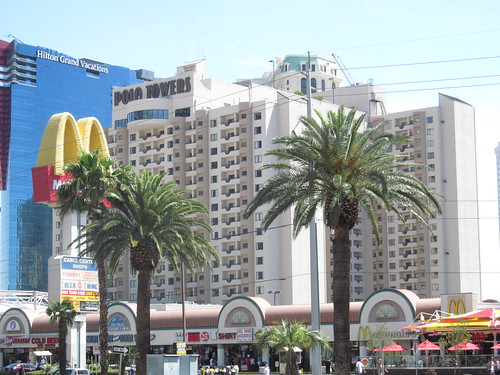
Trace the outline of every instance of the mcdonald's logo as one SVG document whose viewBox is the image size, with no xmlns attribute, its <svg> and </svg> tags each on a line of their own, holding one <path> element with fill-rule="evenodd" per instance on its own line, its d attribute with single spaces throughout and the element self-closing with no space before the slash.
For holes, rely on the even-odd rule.
<svg viewBox="0 0 500 375">
<path fill-rule="evenodd" d="M 449 300 L 448 304 L 448 308 L 447 312 L 452 314 L 456 314 L 457 315 L 466 313 L 465 305 L 462 299 L 460 299 L 460 298 L 456 300 L 452 298 L 452 299 Z"/>
<path fill-rule="evenodd" d="M 64 174 L 64 166 L 69 163 L 77 161 L 80 152 L 90 152 L 98 150 L 101 157 L 109 157 L 109 152 L 104 132 L 100 123 L 95 117 L 88 117 L 76 121 L 74 117 L 69 113 L 64 113 L 54 114 L 49 120 L 46 126 L 42 139 L 38 155 L 36 167 L 32 169 L 32 174 L 34 194 L 34 201 L 37 203 L 48 203 L 57 201 L 55 194 L 58 187 L 63 183 L 72 178 Z"/>
<path fill-rule="evenodd" d="M 364 327 L 360 325 L 358 329 L 357 337 L 357 341 L 371 340 L 373 335 L 370 327 L 368 326 Z"/>
</svg>

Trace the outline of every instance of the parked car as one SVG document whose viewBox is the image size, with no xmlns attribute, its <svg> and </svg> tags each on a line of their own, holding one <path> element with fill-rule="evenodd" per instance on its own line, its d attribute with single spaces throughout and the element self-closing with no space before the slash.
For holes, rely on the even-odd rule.
<svg viewBox="0 0 500 375">
<path fill-rule="evenodd" d="M 9 365 L 4 367 L 4 371 L 6 371 L 9 373 L 14 374 L 18 372 L 22 367 L 24 371 L 24 372 L 28 372 L 36 370 L 36 366 L 31 364 L 25 363 L 13 363 Z"/>
</svg>

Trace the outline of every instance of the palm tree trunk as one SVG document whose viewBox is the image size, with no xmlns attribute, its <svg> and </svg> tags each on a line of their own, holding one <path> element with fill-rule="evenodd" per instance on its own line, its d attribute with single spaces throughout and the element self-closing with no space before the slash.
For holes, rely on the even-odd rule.
<svg viewBox="0 0 500 375">
<path fill-rule="evenodd" d="M 109 358 L 108 347 L 108 315 L 107 292 L 107 285 L 105 263 L 104 259 L 99 258 L 97 261 L 99 288 L 99 341 L 100 357 L 101 375 L 108 375 Z"/>
<path fill-rule="evenodd" d="M 333 252 L 333 281 L 332 296 L 334 308 L 334 339 L 335 375 L 349 375 L 351 359 L 349 310 L 350 294 L 350 249 L 349 230 L 347 225 L 340 219 L 334 231 Z"/>
<path fill-rule="evenodd" d="M 146 374 L 147 366 L 147 359 L 146 355 L 149 353 L 150 345 L 150 271 L 142 269 L 138 271 L 138 282 L 137 305 L 137 346 L 139 354 L 136 365 L 137 374 Z"/>
<path fill-rule="evenodd" d="M 59 373 L 61 374 L 65 374 L 66 364 L 66 336 L 67 332 L 66 327 L 66 323 L 60 319 L 59 322 L 59 348 L 58 353 L 59 369 Z"/>
</svg>

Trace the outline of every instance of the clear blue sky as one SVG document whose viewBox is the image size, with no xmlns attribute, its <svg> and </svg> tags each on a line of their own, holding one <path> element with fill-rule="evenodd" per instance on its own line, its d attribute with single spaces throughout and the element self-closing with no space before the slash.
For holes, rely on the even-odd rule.
<svg viewBox="0 0 500 375">
<path fill-rule="evenodd" d="M 232 82 L 238 78 L 260 77 L 264 71 L 271 71 L 269 60 L 288 54 L 309 52 L 324 56 L 339 55 L 356 81 L 364 82 L 371 78 L 375 84 L 386 85 L 388 91 L 414 90 L 407 92 L 395 92 L 388 95 L 387 109 L 393 111 L 438 105 L 438 91 L 456 97 L 476 107 L 476 128 L 478 143 L 481 233 L 482 246 L 487 253 L 483 256 L 484 287 L 483 298 L 500 298 L 500 291 L 485 286 L 500 282 L 498 218 L 494 149 L 500 140 L 500 1 L 496 0 L 426 0 L 416 1 L 394 0 L 310 1 L 206 1 L 101 0 L 97 1 L 25 0 L 21 2 L 1 0 L 0 38 L 10 40 L 9 34 L 28 44 L 44 46 L 77 58 L 84 57 L 111 64 L 152 70 L 158 78 L 174 76 L 178 65 L 202 58 L 207 59 L 207 76 Z M 395 64 L 414 64 L 388 68 L 359 68 Z M 474 59 L 466 61 L 429 64 L 414 63 Z M 444 80 L 416 84 L 393 84 L 398 83 L 431 80 Z"/>
</svg>

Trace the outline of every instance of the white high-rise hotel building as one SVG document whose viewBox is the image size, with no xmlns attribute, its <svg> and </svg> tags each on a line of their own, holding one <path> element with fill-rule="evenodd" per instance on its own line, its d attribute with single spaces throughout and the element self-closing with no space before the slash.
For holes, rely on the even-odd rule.
<svg viewBox="0 0 500 375">
<path fill-rule="evenodd" d="M 168 178 L 177 182 L 178 186 L 190 190 L 192 197 L 203 202 L 210 211 L 209 220 L 214 230 L 212 241 L 220 256 L 221 265 L 212 269 L 208 267 L 186 276 L 187 300 L 199 303 L 222 303 L 237 295 L 257 295 L 268 299 L 271 304 L 310 304 L 309 231 L 304 229 L 296 240 L 292 238 L 291 213 L 282 215 L 267 232 L 261 232 L 259 223 L 266 208 L 248 220 L 242 219 L 245 208 L 272 172 L 258 169 L 268 160 L 264 153 L 271 148 L 274 137 L 300 130 L 298 117 L 306 114 L 307 103 L 304 97 L 289 93 L 303 89 L 306 56 L 292 55 L 279 60 L 275 72 L 264 76 L 267 85 L 255 85 L 247 81 L 246 86 L 204 78 L 204 60 L 180 66 L 175 77 L 115 89 L 113 93 L 113 127 L 109 132 L 110 151 L 120 163 L 129 163 L 139 171 L 168 171 Z M 321 94 L 323 100 L 313 100 L 312 109 L 324 112 L 338 109 L 332 102 L 353 106 L 369 114 L 369 124 L 387 120 L 386 131 L 407 134 L 411 140 L 391 151 L 430 167 L 409 170 L 443 196 L 443 215 L 430 221 L 431 231 L 415 219 L 403 213 L 403 219 L 381 210 L 378 216 L 379 229 L 383 242 L 377 247 L 369 224 L 362 216 L 352 232 L 351 291 L 352 300 L 361 300 L 380 288 L 403 288 L 413 290 L 423 298 L 461 292 L 474 292 L 480 295 L 480 276 L 474 109 L 468 104 L 444 95 L 439 95 L 439 106 L 386 115 L 376 111 L 384 97 L 372 84 L 340 88 L 334 60 L 312 57 L 313 96 Z M 152 285 L 153 303 L 180 302 L 180 277 L 166 261 L 162 260 L 154 274 Z M 320 301 L 331 301 L 330 239 L 322 225 L 318 225 Z M 135 301 L 137 293 L 136 279 L 130 272 L 129 262 L 125 259 L 110 283 L 110 299 Z"/>
</svg>

